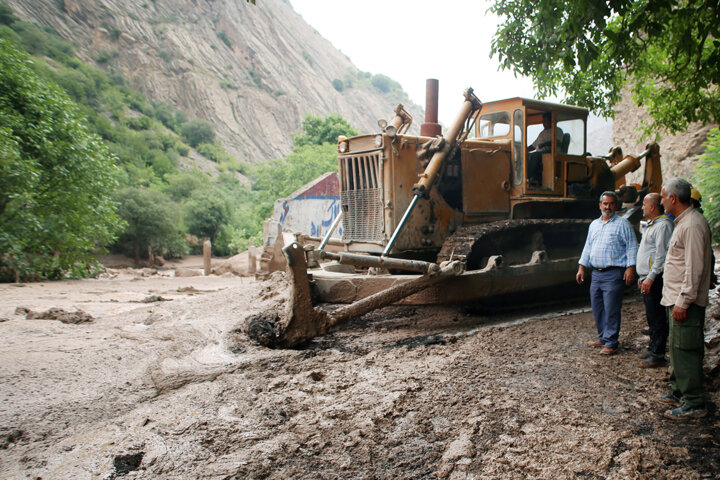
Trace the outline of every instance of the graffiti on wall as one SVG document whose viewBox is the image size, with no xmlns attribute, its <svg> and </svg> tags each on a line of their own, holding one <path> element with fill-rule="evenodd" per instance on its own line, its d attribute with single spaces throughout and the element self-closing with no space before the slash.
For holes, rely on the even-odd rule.
<svg viewBox="0 0 720 480">
<path fill-rule="evenodd" d="M 311 231 L 310 235 L 320 237 L 326 232 L 328 231 L 335 219 L 340 212 L 340 204 L 339 200 L 333 200 L 331 204 L 326 208 L 324 218 L 317 225 L 313 220 L 311 223 Z M 339 225 L 337 232 L 338 236 L 342 236 L 342 225 Z"/>
<path fill-rule="evenodd" d="M 321 237 L 329 230 L 334 220 L 341 210 L 339 196 L 315 196 L 313 197 L 302 197 L 280 200 L 276 202 L 273 216 L 285 231 L 301 233 L 312 236 Z M 342 233 L 342 224 L 334 232 L 333 237 L 341 238 Z"/>
</svg>

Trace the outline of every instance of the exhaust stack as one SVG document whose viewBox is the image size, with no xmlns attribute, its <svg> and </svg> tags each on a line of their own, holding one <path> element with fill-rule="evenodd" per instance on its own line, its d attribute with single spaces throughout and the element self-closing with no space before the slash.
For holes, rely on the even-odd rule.
<svg viewBox="0 0 720 480">
<path fill-rule="evenodd" d="M 420 136 L 435 137 L 442 134 L 442 128 L 438 121 L 438 109 L 439 87 L 439 81 L 436 79 L 426 79 L 426 97 L 425 122 L 421 125 L 420 132 Z"/>
</svg>

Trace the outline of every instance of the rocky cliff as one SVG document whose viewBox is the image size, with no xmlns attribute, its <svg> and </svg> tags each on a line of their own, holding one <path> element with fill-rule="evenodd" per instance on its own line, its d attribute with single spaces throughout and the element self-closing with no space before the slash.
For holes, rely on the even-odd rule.
<svg viewBox="0 0 720 480">
<path fill-rule="evenodd" d="M 691 124 L 688 129 L 675 135 L 671 135 L 664 132 L 659 135 L 658 141 L 662 158 L 662 170 L 664 179 L 676 176 L 685 178 L 692 182 L 694 168 L 699 155 L 704 152 L 704 145 L 708 132 L 717 125 L 698 124 Z M 640 130 L 643 120 L 647 120 L 647 114 L 644 110 L 633 103 L 629 91 L 625 91 L 621 100 L 615 107 L 615 116 L 613 128 L 613 145 L 621 145 L 626 154 L 638 154 L 643 152 L 649 140 L 643 139 Z M 628 176 L 630 182 L 640 182 L 642 178 L 642 169 Z"/>
<path fill-rule="evenodd" d="M 384 93 L 372 87 L 368 79 L 341 53 L 311 27 L 284 0 L 264 0 L 253 5 L 243 0 L 7 0 L 21 19 L 52 28 L 62 37 L 75 43 L 78 56 L 107 70 L 121 73 L 133 87 L 145 94 L 149 100 L 167 102 L 186 111 L 189 116 L 206 119 L 215 125 L 218 138 L 229 151 L 241 160 L 252 163 L 286 155 L 291 149 L 292 137 L 306 114 L 323 115 L 338 113 L 361 131 L 376 131 L 378 118 L 389 118 L 399 100 L 397 92 Z M 403 102 L 415 119 L 414 128 L 423 121 L 420 107 Z"/>
</svg>

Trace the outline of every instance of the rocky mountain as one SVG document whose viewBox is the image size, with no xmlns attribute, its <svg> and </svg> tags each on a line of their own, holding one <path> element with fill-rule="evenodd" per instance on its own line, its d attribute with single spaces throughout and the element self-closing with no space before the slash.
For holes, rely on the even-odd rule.
<svg viewBox="0 0 720 480">
<path fill-rule="evenodd" d="M 420 107 L 411 104 L 401 89 L 374 86 L 369 74 L 358 71 L 351 61 L 304 21 L 285 0 L 263 0 L 254 5 L 242 0 L 6 0 L 20 18 L 52 29 L 63 38 L 75 43 L 78 56 L 107 70 L 121 73 L 131 86 L 145 94 L 149 100 L 167 102 L 185 111 L 189 116 L 206 119 L 215 125 L 217 136 L 227 150 L 241 160 L 251 163 L 286 155 L 291 151 L 292 138 L 306 114 L 321 115 L 340 114 L 361 131 L 376 131 L 379 118 L 389 119 L 396 104 L 403 103 L 415 119 L 413 127 L 417 129 L 424 115 Z"/>
<path fill-rule="evenodd" d="M 693 173 L 697 159 L 704 151 L 704 145 L 708 132 L 717 125 L 696 123 L 691 125 L 683 132 L 673 135 L 663 132 L 657 138 L 662 158 L 663 179 L 678 176 L 693 181 Z M 636 155 L 644 151 L 649 139 L 643 137 L 640 131 L 643 122 L 647 117 L 645 110 L 636 106 L 633 102 L 629 91 L 625 91 L 621 100 L 615 107 L 615 116 L 613 128 L 613 144 L 622 146 L 624 153 Z M 630 182 L 640 182 L 642 178 L 642 168 L 636 172 L 628 176 Z"/>
</svg>

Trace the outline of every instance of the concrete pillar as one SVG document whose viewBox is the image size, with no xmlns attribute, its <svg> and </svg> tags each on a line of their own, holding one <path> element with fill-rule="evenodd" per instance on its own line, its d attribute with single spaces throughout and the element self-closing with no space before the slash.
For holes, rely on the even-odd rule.
<svg viewBox="0 0 720 480">
<path fill-rule="evenodd" d="M 256 249 L 254 245 L 250 245 L 248 249 L 248 275 L 255 275 L 257 268 L 257 264 Z"/>
<path fill-rule="evenodd" d="M 204 271 L 204 275 L 208 276 L 211 272 L 211 243 L 210 239 L 206 238 L 203 242 L 203 255 Z"/>
</svg>

